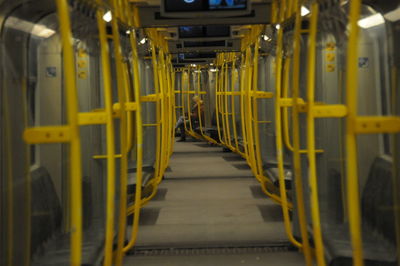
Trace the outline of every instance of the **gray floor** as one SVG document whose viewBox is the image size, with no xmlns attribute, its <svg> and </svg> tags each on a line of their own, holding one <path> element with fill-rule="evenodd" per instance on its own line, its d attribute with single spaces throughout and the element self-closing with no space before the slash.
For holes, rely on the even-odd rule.
<svg viewBox="0 0 400 266">
<path fill-rule="evenodd" d="M 157 197 L 142 209 L 139 233 L 136 247 L 142 249 L 158 247 L 170 248 L 235 247 L 261 246 L 265 245 L 278 246 L 287 244 L 287 240 L 284 230 L 280 207 L 264 196 L 261 191 L 258 184 L 244 160 L 234 153 L 224 153 L 220 147 L 209 147 L 206 143 L 198 142 L 176 143 L 170 165 L 170 169 L 166 172 L 165 179 L 160 186 Z M 220 254 L 187 255 L 159 255 L 151 256 L 137 255 L 126 256 L 124 265 L 267 265 L 297 265 L 303 265 L 302 255 L 297 252 L 262 252 L 234 254 Z"/>
</svg>

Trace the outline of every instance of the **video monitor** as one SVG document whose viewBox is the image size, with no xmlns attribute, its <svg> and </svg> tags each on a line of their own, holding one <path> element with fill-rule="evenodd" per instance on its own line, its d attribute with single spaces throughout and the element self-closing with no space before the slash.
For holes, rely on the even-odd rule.
<svg viewBox="0 0 400 266">
<path fill-rule="evenodd" d="M 250 0 L 162 0 L 161 13 L 163 15 L 166 17 L 180 17 L 184 18 L 203 17 L 230 17 L 246 15 L 250 13 Z"/>
<path fill-rule="evenodd" d="M 182 26 L 178 28 L 179 36 L 179 38 L 198 38 L 217 37 L 222 37 L 226 38 L 230 37 L 230 26 L 222 25 L 209 25 L 205 26 Z"/>
</svg>

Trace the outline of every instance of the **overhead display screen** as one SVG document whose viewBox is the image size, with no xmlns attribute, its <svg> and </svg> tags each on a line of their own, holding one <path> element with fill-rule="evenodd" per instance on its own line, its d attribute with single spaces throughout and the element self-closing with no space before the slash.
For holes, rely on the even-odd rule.
<svg viewBox="0 0 400 266">
<path fill-rule="evenodd" d="M 183 26 L 179 27 L 179 38 L 196 38 L 215 37 L 230 37 L 230 26 L 222 25 L 208 25 L 206 26 Z"/>
<path fill-rule="evenodd" d="M 226 11 L 245 11 L 249 9 L 249 0 L 163 0 L 163 10 L 165 14 L 179 12 L 205 12 Z"/>
</svg>

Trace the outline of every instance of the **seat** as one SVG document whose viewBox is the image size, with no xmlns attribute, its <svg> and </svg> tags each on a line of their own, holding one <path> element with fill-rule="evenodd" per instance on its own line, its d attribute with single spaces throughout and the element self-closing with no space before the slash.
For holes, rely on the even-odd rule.
<svg viewBox="0 0 400 266">
<path fill-rule="evenodd" d="M 32 184 L 32 234 L 31 245 L 33 257 L 32 262 L 32 266 L 70 265 L 70 233 L 61 231 L 62 217 L 62 209 L 51 177 L 47 170 L 43 167 L 39 167 L 31 172 Z M 103 250 L 104 234 L 103 223 L 101 219 L 92 219 L 92 213 L 91 186 L 88 178 L 84 178 L 82 186 L 83 194 L 83 223 L 84 229 L 83 236 L 82 259 L 82 265 L 97 265 L 99 257 Z"/>
<path fill-rule="evenodd" d="M 395 229 L 393 209 L 392 176 L 392 162 L 390 158 L 386 156 L 380 156 L 376 158 L 371 166 L 366 184 L 362 194 L 361 204 L 362 214 L 362 230 L 364 258 L 366 266 L 393 266 L 397 265 L 397 261 L 395 242 Z M 343 266 L 352 265 L 352 250 L 349 235 L 348 223 L 344 223 L 324 228 L 324 238 L 326 255 L 330 266 Z"/>
</svg>

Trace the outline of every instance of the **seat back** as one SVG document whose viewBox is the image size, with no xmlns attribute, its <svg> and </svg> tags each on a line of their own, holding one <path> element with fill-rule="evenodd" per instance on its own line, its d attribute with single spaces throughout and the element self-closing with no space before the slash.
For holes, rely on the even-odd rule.
<svg viewBox="0 0 400 266">
<path fill-rule="evenodd" d="M 31 240 L 32 254 L 49 238 L 55 233 L 60 230 L 62 221 L 62 209 L 52 180 L 47 170 L 43 167 L 39 167 L 31 172 L 32 184 L 32 236 Z"/>
<path fill-rule="evenodd" d="M 363 221 L 366 225 L 385 237 L 393 243 L 395 243 L 395 220 L 394 215 L 393 192 L 392 167 L 393 162 L 389 156 L 379 156 L 374 161 L 370 169 L 368 178 L 362 196 L 362 215 Z"/>
</svg>

